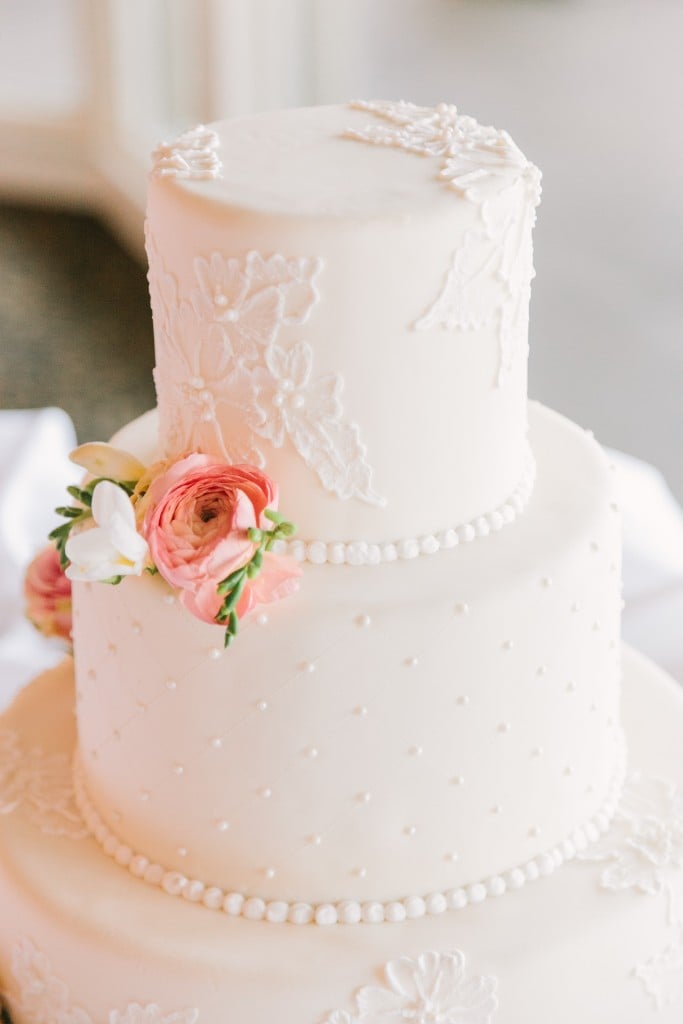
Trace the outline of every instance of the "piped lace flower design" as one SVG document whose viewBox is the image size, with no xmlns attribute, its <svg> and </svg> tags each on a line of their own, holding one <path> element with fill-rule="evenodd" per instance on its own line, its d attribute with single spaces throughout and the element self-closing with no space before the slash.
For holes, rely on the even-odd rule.
<svg viewBox="0 0 683 1024">
<path fill-rule="evenodd" d="M 320 296 L 316 282 L 324 266 L 321 259 L 266 256 L 252 250 L 244 259 L 228 258 L 217 252 L 194 260 L 195 285 L 187 299 L 180 299 L 175 278 L 165 270 L 152 236 L 148 229 L 149 282 L 156 329 L 163 340 L 164 358 L 163 373 L 155 371 L 162 430 L 169 452 L 196 450 L 217 453 L 230 462 L 247 462 L 262 469 L 266 463 L 261 438 L 277 449 L 289 442 L 319 478 L 325 488 L 343 499 L 356 498 L 372 504 L 385 503 L 372 487 L 372 473 L 358 426 L 344 418 L 341 397 L 344 382 L 338 372 L 315 376 L 312 346 L 300 340 L 287 350 L 278 342 L 281 327 L 304 326 Z M 223 431 L 220 420 L 232 409 L 240 430 Z"/>
<path fill-rule="evenodd" d="M 174 177 L 196 179 L 210 179 L 219 177 L 222 169 L 222 164 L 217 152 L 219 141 L 218 133 L 200 124 L 180 134 L 172 143 L 161 143 L 155 150 L 152 156 L 153 164 L 151 174 L 158 177 Z"/>
<path fill-rule="evenodd" d="M 65 982 L 53 973 L 49 958 L 27 938 L 22 938 L 15 943 L 12 956 L 12 970 L 18 994 L 9 1006 L 27 1024 L 93 1024 L 92 1018 L 86 1010 L 72 1004 L 70 991 Z M 112 1009 L 108 1016 L 108 1024 L 198 1024 L 200 1012 L 196 1009 L 186 1009 L 165 1014 L 157 1004 L 142 1005 L 137 1003 L 130 1003 L 125 1010 Z"/>
<path fill-rule="evenodd" d="M 459 115 L 455 106 L 442 104 L 434 108 L 420 107 L 408 102 L 355 102 L 351 107 L 373 114 L 380 121 L 358 129 L 348 129 L 344 134 L 351 139 L 400 148 L 413 154 L 439 159 L 438 180 L 480 208 L 482 228 L 466 232 L 461 246 L 455 252 L 441 288 L 430 308 L 414 322 L 414 330 L 444 329 L 466 331 L 495 326 L 499 342 L 499 364 L 495 383 L 501 386 L 512 367 L 515 353 L 526 336 L 530 287 L 533 276 L 531 233 L 540 196 L 540 171 L 526 159 L 507 132 L 478 124 L 472 117 Z"/>
<path fill-rule="evenodd" d="M 633 888 L 652 895 L 657 895 L 666 889 L 668 869 L 683 868 L 683 791 L 668 780 L 631 773 L 627 779 L 613 826 L 604 838 L 579 855 L 582 860 L 604 863 L 600 881 L 603 888 L 617 890 Z"/>
<path fill-rule="evenodd" d="M 603 888 L 616 891 L 634 889 L 649 896 L 659 898 L 665 906 L 670 935 L 667 945 L 644 962 L 634 966 L 633 975 L 641 984 L 657 1010 L 683 1005 L 683 919 L 679 908 L 675 904 L 670 871 L 683 867 L 683 790 L 671 781 L 634 772 L 627 777 L 619 807 L 610 831 L 597 842 L 579 855 L 581 860 L 603 864 L 599 882 Z"/>
<path fill-rule="evenodd" d="M 670 942 L 660 951 L 643 963 L 636 966 L 633 974 L 641 983 L 646 993 L 651 999 L 656 1010 L 661 1011 L 670 1007 L 683 1006 L 683 923 L 679 922 L 673 931 Z"/>
<path fill-rule="evenodd" d="M 494 976 L 468 976 L 463 952 L 456 950 L 451 953 L 426 952 L 413 959 L 402 957 L 389 962 L 385 968 L 386 987 L 368 986 L 357 991 L 354 1011 L 336 1010 L 326 1018 L 325 1024 L 403 1024 L 407 1020 L 422 1024 L 491 1024 L 498 1005 L 496 994 L 497 980 Z"/>
<path fill-rule="evenodd" d="M 84 838 L 90 833 L 77 807 L 75 800 L 70 762 L 65 754 L 46 755 L 40 748 L 24 749 L 17 734 L 10 730 L 0 730 L 0 814 L 9 814 L 20 807 L 31 822 L 45 834 L 77 840 Z"/>
</svg>

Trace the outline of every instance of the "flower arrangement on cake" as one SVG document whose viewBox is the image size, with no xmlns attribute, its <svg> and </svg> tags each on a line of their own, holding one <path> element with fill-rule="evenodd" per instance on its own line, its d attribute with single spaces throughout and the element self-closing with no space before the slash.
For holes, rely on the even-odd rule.
<svg viewBox="0 0 683 1024">
<path fill-rule="evenodd" d="M 51 544 L 40 552 L 27 571 L 25 586 L 28 616 L 43 634 L 69 639 L 71 629 L 70 584 L 72 580 L 118 584 L 127 576 L 158 574 L 179 593 L 182 605 L 199 620 L 225 627 L 225 647 L 236 637 L 240 620 L 259 605 L 285 598 L 297 590 L 301 568 L 295 560 L 272 551 L 276 542 L 293 536 L 296 527 L 278 512 L 278 485 L 256 467 L 246 464 L 231 465 L 223 459 L 198 452 L 144 466 L 136 457 L 109 444 L 89 443 L 76 448 L 70 458 L 89 474 L 82 485 L 67 488 L 74 503 L 55 509 L 65 521 L 50 533 Z"/>
</svg>

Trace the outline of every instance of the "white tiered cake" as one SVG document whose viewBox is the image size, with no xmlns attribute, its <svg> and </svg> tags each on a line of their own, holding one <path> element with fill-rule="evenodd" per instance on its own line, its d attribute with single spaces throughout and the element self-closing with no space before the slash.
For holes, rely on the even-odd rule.
<svg viewBox="0 0 683 1024">
<path fill-rule="evenodd" d="M 85 582 L 74 585 L 75 707 L 72 663 L 34 682 L 2 720 L 0 771 L 0 983 L 16 1024 L 220 1024 L 230 1016 L 252 1024 L 394 1024 L 407 1018 L 451 1024 L 638 1024 L 681 1020 L 683 996 L 683 811 L 681 754 L 663 741 L 681 731 L 683 703 L 673 684 L 619 645 L 620 535 L 610 469 L 594 440 L 556 414 L 526 401 L 531 236 L 541 177 L 507 135 L 444 107 L 376 103 L 269 114 L 197 128 L 157 151 L 150 183 L 147 231 L 160 409 L 123 428 L 115 442 L 146 466 L 196 450 L 260 468 L 279 484 L 280 503 L 299 531 L 273 548 L 302 563 L 299 593 L 246 614 L 235 643 L 223 649 L 223 629 L 193 617 L 161 574 L 134 576 L 115 587 Z M 651 774 L 625 774 L 621 679 L 632 766 Z"/>
</svg>

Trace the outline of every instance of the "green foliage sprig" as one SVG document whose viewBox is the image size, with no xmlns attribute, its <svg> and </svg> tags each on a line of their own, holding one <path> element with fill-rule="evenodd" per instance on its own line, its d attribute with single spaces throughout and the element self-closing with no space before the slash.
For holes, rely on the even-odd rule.
<svg viewBox="0 0 683 1024">
<path fill-rule="evenodd" d="M 225 633 L 224 646 L 229 647 L 238 631 L 238 618 L 236 609 L 247 582 L 257 576 L 262 566 L 264 553 L 271 550 L 276 541 L 290 538 L 296 531 L 296 526 L 275 510 L 267 509 L 264 514 L 267 519 L 274 524 L 270 531 L 252 527 L 247 531 L 249 540 L 258 545 L 255 553 L 246 565 L 232 573 L 218 584 L 217 590 L 223 601 L 215 618 L 216 622 L 226 626 Z"/>
</svg>

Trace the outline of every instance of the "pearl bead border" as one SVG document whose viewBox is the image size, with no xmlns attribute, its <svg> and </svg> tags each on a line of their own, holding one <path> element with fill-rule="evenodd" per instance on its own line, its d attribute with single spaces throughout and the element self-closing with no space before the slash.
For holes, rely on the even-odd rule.
<svg viewBox="0 0 683 1024">
<path fill-rule="evenodd" d="M 549 850 L 506 872 L 462 887 L 386 902 L 345 900 L 335 903 L 326 902 L 317 904 L 266 899 L 208 885 L 198 879 L 193 879 L 176 870 L 169 870 L 133 850 L 112 833 L 90 801 L 86 791 L 84 775 L 78 751 L 74 753 L 73 776 L 76 804 L 88 828 L 105 853 L 132 875 L 160 888 L 166 893 L 229 915 L 246 919 L 300 925 L 314 925 L 398 923 L 428 915 L 439 915 L 448 910 L 458 910 L 520 888 L 526 884 L 550 875 L 565 862 L 569 862 L 607 831 L 616 813 L 626 773 L 626 743 L 622 729 L 614 729 L 615 770 L 601 809 L 563 841 Z"/>
<path fill-rule="evenodd" d="M 349 542 L 293 539 L 277 541 L 273 547 L 273 553 L 287 555 L 298 561 L 320 565 L 324 564 L 360 566 L 371 566 L 433 554 L 441 550 L 448 550 L 487 536 L 514 522 L 525 509 L 532 495 L 536 474 L 535 462 L 530 450 L 526 456 L 522 478 L 509 498 L 496 509 L 468 522 L 442 530 L 437 533 L 385 542 L 371 542 L 359 540 Z"/>
</svg>

